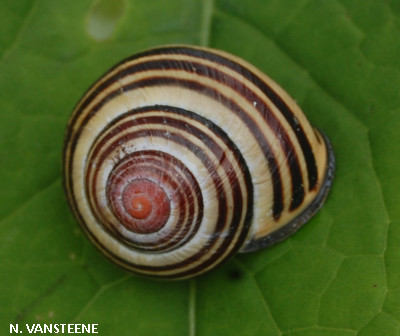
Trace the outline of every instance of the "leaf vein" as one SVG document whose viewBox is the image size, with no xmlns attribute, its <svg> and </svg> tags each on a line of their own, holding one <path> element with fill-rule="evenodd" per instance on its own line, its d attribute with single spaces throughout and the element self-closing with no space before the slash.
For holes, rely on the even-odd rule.
<svg viewBox="0 0 400 336">
<path fill-rule="evenodd" d="M 21 39 L 23 34 L 26 29 L 29 22 L 34 12 L 35 12 L 38 1 L 36 0 L 37 1 L 33 1 L 22 23 L 20 28 L 15 36 L 14 40 L 8 47 L 4 52 L 0 59 L 0 63 L 4 63 L 3 62 L 7 57 L 11 50 L 15 48 Z"/>
<path fill-rule="evenodd" d="M 212 26 L 212 17 L 214 10 L 214 0 L 204 0 L 203 3 L 203 7 L 201 20 L 200 39 L 200 45 L 203 46 L 209 46 L 210 42 L 210 37 Z"/>
</svg>

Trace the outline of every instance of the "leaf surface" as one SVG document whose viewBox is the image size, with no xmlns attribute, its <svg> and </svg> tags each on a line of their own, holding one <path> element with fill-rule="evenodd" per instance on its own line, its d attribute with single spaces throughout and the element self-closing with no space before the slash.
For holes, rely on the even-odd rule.
<svg viewBox="0 0 400 336">
<path fill-rule="evenodd" d="M 0 3 L 0 270 L 0 334 L 8 333 L 10 323 L 98 323 L 100 335 L 280 335 L 303 336 L 400 335 L 400 183 L 399 174 L 400 152 L 400 5 L 398 1 L 352 0 L 321 1 L 317 0 L 204 0 L 151 0 L 77 0 L 7 0 Z M 329 136 L 336 154 L 337 170 L 333 188 L 325 206 L 304 228 L 282 243 L 263 251 L 237 256 L 215 270 L 193 280 L 176 282 L 163 282 L 145 279 L 128 274 L 104 259 L 86 239 L 71 215 L 63 193 L 61 159 L 65 126 L 72 109 L 87 87 L 106 70 L 121 59 L 141 50 L 156 45 L 177 43 L 197 44 L 222 49 L 242 57 L 266 72 L 293 96 L 313 124 Z"/>
</svg>

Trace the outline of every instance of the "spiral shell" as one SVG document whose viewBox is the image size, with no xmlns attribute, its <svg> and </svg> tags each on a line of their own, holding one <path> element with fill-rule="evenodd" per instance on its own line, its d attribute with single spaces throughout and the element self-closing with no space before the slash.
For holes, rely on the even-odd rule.
<svg viewBox="0 0 400 336">
<path fill-rule="evenodd" d="M 206 272 L 238 251 L 245 252 L 260 249 L 283 239 L 295 231 L 320 208 L 330 188 L 334 169 L 334 157 L 327 138 L 310 125 L 299 108 L 282 88 L 257 69 L 243 60 L 221 51 L 187 46 L 168 46 L 146 51 L 126 59 L 111 69 L 90 88 L 77 105 L 69 121 L 65 140 L 64 159 L 65 190 L 73 212 L 89 238 L 107 257 L 128 270 L 150 276 L 165 278 L 186 278 Z"/>
</svg>

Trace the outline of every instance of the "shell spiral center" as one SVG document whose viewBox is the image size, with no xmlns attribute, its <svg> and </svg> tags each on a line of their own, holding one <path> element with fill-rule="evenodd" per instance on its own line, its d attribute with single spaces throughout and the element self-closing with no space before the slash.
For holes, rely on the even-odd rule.
<svg viewBox="0 0 400 336">
<path fill-rule="evenodd" d="M 128 176 L 128 183 L 125 184 L 126 180 L 121 178 L 117 179 L 111 183 L 107 194 L 108 200 L 112 207 L 115 215 L 119 219 L 126 229 L 139 233 L 151 233 L 160 230 L 166 223 L 170 215 L 170 202 L 163 188 L 155 182 L 148 179 L 132 176 Z"/>
</svg>

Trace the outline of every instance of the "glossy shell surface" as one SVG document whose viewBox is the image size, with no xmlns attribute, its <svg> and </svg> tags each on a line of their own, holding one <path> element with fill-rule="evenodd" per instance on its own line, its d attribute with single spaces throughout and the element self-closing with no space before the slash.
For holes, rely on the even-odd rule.
<svg viewBox="0 0 400 336">
<path fill-rule="evenodd" d="M 90 88 L 77 105 L 69 121 L 65 140 L 64 159 L 65 189 L 73 212 L 89 238 L 107 257 L 128 270 L 150 276 L 165 278 L 186 278 L 203 273 L 222 262 L 235 253 L 260 249 L 283 239 L 295 231 L 321 207 L 331 185 L 334 168 L 333 152 L 327 138 L 310 124 L 300 109 L 284 90 L 262 72 L 240 58 L 217 50 L 186 46 L 167 46 L 146 51 L 126 59 L 107 72 Z"/>
</svg>

